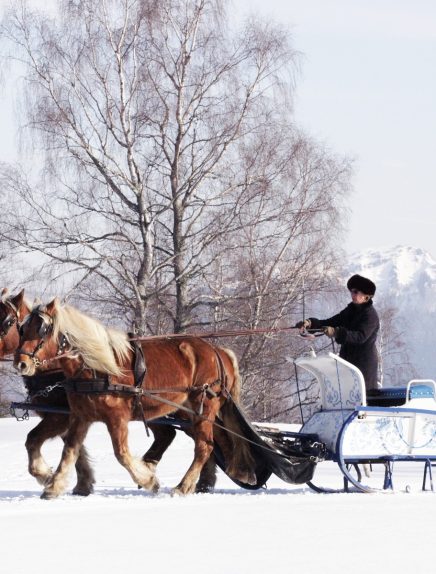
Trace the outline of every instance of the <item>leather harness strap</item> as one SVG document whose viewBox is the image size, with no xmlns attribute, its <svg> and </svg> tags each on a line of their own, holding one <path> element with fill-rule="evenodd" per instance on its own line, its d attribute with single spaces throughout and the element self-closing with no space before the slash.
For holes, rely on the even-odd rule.
<svg viewBox="0 0 436 574">
<path fill-rule="evenodd" d="M 193 415 L 202 416 L 204 400 L 208 398 L 216 398 L 222 390 L 229 396 L 227 388 L 227 374 L 221 357 L 216 349 L 211 345 L 216 357 L 218 373 L 218 378 L 212 383 L 199 386 L 167 388 L 163 389 L 147 389 L 143 387 L 147 372 L 142 346 L 136 340 L 131 340 L 134 356 L 133 361 L 134 385 L 129 385 L 111 382 L 109 375 L 94 375 L 92 379 L 82 378 L 69 378 L 59 381 L 58 385 L 63 387 L 65 391 L 82 394 L 114 394 L 130 395 L 135 398 L 135 406 L 139 409 L 148 434 L 147 420 L 145 416 L 141 400 L 141 396 L 146 396 L 153 400 L 166 404 Z M 164 393 L 202 393 L 202 397 L 198 412 L 190 408 L 160 396 Z M 212 389 L 216 386 L 220 386 L 220 391 L 216 392 Z M 61 352 L 65 346 L 62 345 Z"/>
<path fill-rule="evenodd" d="M 133 350 L 134 354 L 134 370 L 133 368 L 134 376 L 134 387 L 142 387 L 145 378 L 147 373 L 147 367 L 146 365 L 142 347 L 136 340 L 131 341 L 131 346 Z"/>
</svg>

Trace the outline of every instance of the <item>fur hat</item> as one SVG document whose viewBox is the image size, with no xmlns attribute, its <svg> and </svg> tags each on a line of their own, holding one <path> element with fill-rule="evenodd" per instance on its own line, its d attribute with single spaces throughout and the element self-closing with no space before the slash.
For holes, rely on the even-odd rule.
<svg viewBox="0 0 436 574">
<path fill-rule="evenodd" d="M 357 274 L 350 277 L 347 283 L 348 290 L 355 289 L 362 292 L 366 295 L 373 296 L 376 290 L 376 286 L 371 280 Z"/>
</svg>

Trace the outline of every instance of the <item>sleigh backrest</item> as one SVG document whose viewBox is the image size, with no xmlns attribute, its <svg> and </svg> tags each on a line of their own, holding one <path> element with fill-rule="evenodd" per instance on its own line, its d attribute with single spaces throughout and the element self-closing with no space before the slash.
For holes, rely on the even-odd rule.
<svg viewBox="0 0 436 574">
<path fill-rule="evenodd" d="M 301 357 L 295 360 L 295 364 L 312 374 L 317 380 L 320 387 L 321 410 L 333 410 L 352 409 L 359 406 L 366 406 L 366 397 L 364 379 L 360 370 L 356 367 L 333 353 L 329 353 L 325 355 Z"/>
</svg>

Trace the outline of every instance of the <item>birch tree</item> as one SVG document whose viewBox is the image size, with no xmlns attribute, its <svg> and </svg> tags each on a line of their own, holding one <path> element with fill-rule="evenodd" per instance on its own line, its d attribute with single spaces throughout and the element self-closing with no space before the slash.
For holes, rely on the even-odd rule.
<svg viewBox="0 0 436 574">
<path fill-rule="evenodd" d="M 2 38 L 11 45 L 10 57 L 23 67 L 23 121 L 26 134 L 31 136 L 40 172 L 2 165 L 1 180 L 6 199 L 0 222 L 0 238 L 8 250 L 38 256 L 31 280 L 45 281 L 76 301 L 144 333 L 197 332 L 206 329 L 276 327 L 293 321 L 301 299 L 302 285 L 316 293 L 338 261 L 345 200 L 350 188 L 351 165 L 347 158 L 337 157 L 298 128 L 292 105 L 298 59 L 288 31 L 279 25 L 251 17 L 237 24 L 230 19 L 225 0 L 57 0 L 58 13 L 53 15 L 30 10 L 23 0 L 16 0 L 2 26 Z M 271 405 L 282 399 L 288 374 L 284 357 L 290 341 L 266 336 L 229 342 L 239 353 L 248 402 L 256 406 L 271 388 Z"/>
</svg>

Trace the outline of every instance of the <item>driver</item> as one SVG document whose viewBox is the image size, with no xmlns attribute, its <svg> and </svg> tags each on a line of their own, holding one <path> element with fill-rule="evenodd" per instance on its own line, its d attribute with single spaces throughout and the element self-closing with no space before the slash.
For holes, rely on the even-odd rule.
<svg viewBox="0 0 436 574">
<path fill-rule="evenodd" d="M 327 319 L 308 318 L 298 322 L 295 326 L 301 330 L 323 328 L 325 334 L 341 345 L 339 356 L 357 367 L 362 372 L 367 390 L 377 389 L 378 361 L 378 353 L 376 347 L 376 340 L 380 325 L 378 315 L 373 305 L 372 299 L 376 290 L 375 284 L 369 279 L 357 274 L 348 279 L 347 287 L 350 292 L 352 301 L 347 307 L 337 314 Z"/>
</svg>

